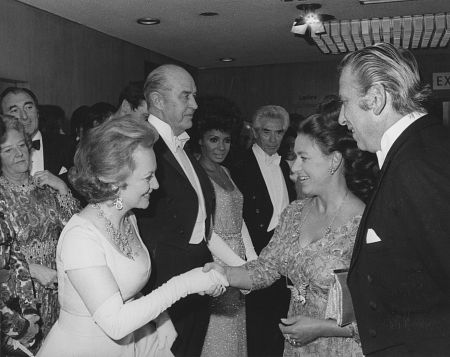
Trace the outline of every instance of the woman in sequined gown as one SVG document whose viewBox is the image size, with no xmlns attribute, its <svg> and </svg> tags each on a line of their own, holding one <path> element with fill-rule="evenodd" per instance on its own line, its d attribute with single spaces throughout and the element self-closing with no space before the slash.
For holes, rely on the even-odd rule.
<svg viewBox="0 0 450 357">
<path fill-rule="evenodd" d="M 199 127 L 201 154 L 199 162 L 208 174 L 214 187 L 216 199 L 216 208 L 214 218 L 214 230 L 208 245 L 213 255 L 214 261 L 220 264 L 241 265 L 245 263 L 245 259 L 255 259 L 256 255 L 242 217 L 243 201 L 243 196 L 233 182 L 226 168 L 220 165 L 226 157 L 230 149 L 231 137 L 231 122 L 228 117 L 216 116 L 211 116 L 200 122 Z M 229 288 L 224 294 L 211 300 L 211 316 L 201 356 L 208 357 L 224 357 L 247 356 L 246 329 L 245 297 L 237 288 Z"/>
<path fill-rule="evenodd" d="M 64 225 L 79 208 L 78 203 L 72 196 L 66 184 L 60 179 L 47 171 L 37 172 L 33 177 L 29 175 L 29 168 L 31 143 L 23 128 L 22 124 L 15 118 L 8 116 L 2 116 L 7 130 L 0 140 L 1 148 L 0 152 L 2 173 L 0 177 L 0 211 L 4 212 L 11 224 L 11 228 L 14 232 L 18 248 L 25 258 L 33 280 L 33 288 L 35 297 L 38 302 L 43 338 L 46 335 L 57 318 L 59 309 L 57 300 L 56 271 L 55 255 L 57 242 Z"/>
<path fill-rule="evenodd" d="M 349 267 L 355 237 L 365 204 L 355 194 L 365 193 L 373 181 L 364 179 L 365 172 L 358 165 L 365 160 L 365 154 L 358 150 L 355 142 L 345 128 L 339 125 L 336 116 L 329 118 L 319 115 L 315 115 L 308 118 L 302 125 L 295 142 L 295 151 L 297 158 L 293 166 L 302 184 L 302 190 L 309 198 L 296 201 L 289 205 L 282 214 L 279 224 L 270 242 L 263 250 L 257 260 L 248 263 L 242 267 L 226 267 L 225 271 L 231 286 L 247 289 L 260 289 L 270 285 L 282 275 L 288 277 L 293 284 L 290 288 L 292 292 L 288 317 L 281 320 L 279 327 L 286 339 L 284 352 L 284 356 L 336 356 L 341 357 L 362 356 L 355 322 L 345 326 L 338 326 L 332 316 L 327 316 L 328 293 L 334 281 L 333 270 Z M 215 269 L 222 270 L 217 265 L 211 264 Z"/>
</svg>

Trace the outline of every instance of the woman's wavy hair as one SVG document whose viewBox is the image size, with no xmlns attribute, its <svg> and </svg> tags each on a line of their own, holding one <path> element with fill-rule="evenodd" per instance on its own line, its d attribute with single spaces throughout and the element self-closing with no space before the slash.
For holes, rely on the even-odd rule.
<svg viewBox="0 0 450 357">
<path fill-rule="evenodd" d="M 300 124 L 298 133 L 310 136 L 324 154 L 328 155 L 336 151 L 341 152 L 344 165 L 344 174 L 347 185 L 352 192 L 366 203 L 372 192 L 375 184 L 377 167 L 375 155 L 358 149 L 357 144 L 347 127 L 340 125 L 338 121 L 339 111 L 336 111 L 336 106 L 340 102 L 336 101 L 336 103 L 329 103 L 329 107 L 333 109 L 333 113 L 324 112 L 312 115 Z"/>
<path fill-rule="evenodd" d="M 10 115 L 6 114 L 0 114 L 0 145 L 6 141 L 8 132 L 14 130 L 22 134 L 24 138 L 29 154 L 31 150 L 32 142 L 30 136 L 26 132 L 24 126 L 20 123 L 18 119 Z M 0 174 L 1 172 L 1 167 L 2 163 L 0 158 Z"/>
<path fill-rule="evenodd" d="M 93 128 L 83 137 L 75 154 L 74 165 L 69 172 L 69 180 L 78 192 L 90 203 L 97 203 L 111 200 L 117 197 L 119 189 L 126 187 L 125 181 L 137 166 L 132 155 L 138 147 L 151 149 L 158 138 L 158 133 L 150 124 L 127 115 L 120 117 L 114 117 Z"/>
</svg>

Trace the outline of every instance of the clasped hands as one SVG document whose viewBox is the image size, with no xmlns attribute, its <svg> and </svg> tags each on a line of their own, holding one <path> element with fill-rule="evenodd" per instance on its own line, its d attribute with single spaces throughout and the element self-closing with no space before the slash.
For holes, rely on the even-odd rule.
<svg viewBox="0 0 450 357">
<path fill-rule="evenodd" d="M 306 316 L 301 315 L 297 315 L 287 318 L 282 318 L 279 327 L 287 342 L 289 342 L 292 346 L 296 347 L 300 347 L 305 345 L 313 341 L 318 338 L 323 336 L 323 328 L 324 320 L 314 318 Z"/>
<path fill-rule="evenodd" d="M 218 285 L 214 288 L 204 292 L 204 294 L 211 295 L 209 296 L 215 297 L 219 296 L 226 291 L 226 287 L 230 285 L 228 280 L 226 276 L 226 272 L 224 267 L 217 263 L 211 262 L 213 263 L 207 263 L 202 269 L 204 273 L 207 273 L 212 275 L 220 285 Z"/>
</svg>

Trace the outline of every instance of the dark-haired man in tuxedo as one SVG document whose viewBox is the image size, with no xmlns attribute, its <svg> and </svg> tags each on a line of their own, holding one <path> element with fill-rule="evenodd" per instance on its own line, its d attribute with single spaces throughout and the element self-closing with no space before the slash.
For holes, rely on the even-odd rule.
<svg viewBox="0 0 450 357">
<path fill-rule="evenodd" d="M 2 114 L 8 114 L 17 118 L 23 125 L 27 134 L 31 137 L 33 144 L 33 149 L 31 153 L 31 167 L 30 174 L 33 175 L 37 172 L 47 170 L 51 173 L 57 176 L 61 175 L 64 180 L 67 172 L 73 164 L 74 146 L 69 138 L 63 135 L 57 134 L 44 134 L 39 131 L 39 120 L 38 101 L 36 95 L 30 90 L 26 88 L 14 87 L 9 87 L 0 94 L 0 109 Z"/>
<path fill-rule="evenodd" d="M 289 115 L 285 109 L 279 106 L 269 105 L 258 108 L 253 117 L 252 126 L 255 143 L 246 153 L 241 161 L 232 170 L 233 179 L 244 197 L 243 212 L 243 217 L 247 225 L 253 245 L 257 254 L 268 244 L 278 223 L 279 216 L 284 209 L 296 196 L 294 185 L 289 178 L 290 170 L 288 163 L 282 159 L 277 153 L 284 135 L 289 125 Z M 248 356 L 282 356 L 284 347 L 284 339 L 278 327 L 280 318 L 287 316 L 289 300 L 289 291 L 286 287 L 285 280 L 281 279 L 266 289 L 252 292 L 246 297 Z"/>
</svg>

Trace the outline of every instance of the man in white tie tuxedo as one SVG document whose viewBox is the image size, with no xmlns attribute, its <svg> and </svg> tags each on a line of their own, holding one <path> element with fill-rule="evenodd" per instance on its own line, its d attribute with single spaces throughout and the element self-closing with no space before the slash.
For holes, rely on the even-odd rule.
<svg viewBox="0 0 450 357">
<path fill-rule="evenodd" d="M 197 107 L 195 82 L 187 71 L 177 65 L 163 65 L 152 71 L 148 76 L 144 86 L 144 92 L 150 114 L 147 122 L 155 127 L 160 136 L 154 147 L 157 163 L 156 177 L 159 183 L 159 189 L 152 194 L 149 207 L 145 210 L 136 212 L 142 238 L 152 255 L 152 261 L 155 273 L 146 288 L 147 291 L 159 286 L 175 276 L 213 260 L 205 241 L 210 237 L 212 215 L 215 205 L 213 187 L 207 175 L 195 159 L 183 147 L 190 136 L 184 131 L 192 126 L 192 118 Z M 177 356 L 200 356 L 209 321 L 209 296 L 191 295 L 174 304 L 168 311 L 177 333 L 177 337 L 172 346 L 172 352 Z M 157 325 L 171 323 L 166 320 L 162 321 L 156 320 Z"/>
<path fill-rule="evenodd" d="M 288 163 L 281 159 L 277 152 L 289 124 L 289 115 L 285 109 L 279 106 L 267 105 L 257 109 L 252 119 L 252 126 L 255 142 L 236 166 L 232 168 L 233 179 L 244 196 L 243 216 L 248 228 L 253 245 L 257 254 L 268 244 L 278 223 L 279 216 L 285 207 L 296 198 L 294 185 L 289 178 L 290 170 Z M 269 288 L 253 292 L 246 296 L 248 356 L 279 356 L 283 354 L 284 339 L 278 327 L 279 319 L 286 316 L 289 302 L 289 293 L 284 280 L 280 279 Z"/>
<path fill-rule="evenodd" d="M 44 170 L 47 170 L 54 175 L 61 175 L 66 182 L 66 172 L 73 166 L 74 146 L 69 138 L 64 135 L 56 134 L 49 134 L 43 135 L 39 130 L 39 120 L 38 101 L 36 95 L 30 90 L 26 88 L 14 87 L 8 87 L 0 95 L 0 109 L 2 114 L 8 114 L 17 118 L 24 126 L 26 132 L 32 140 L 33 144 L 33 149 L 31 153 L 31 167 L 30 171 L 31 175 Z"/>
<path fill-rule="evenodd" d="M 417 62 L 409 51 L 398 49 L 387 43 L 380 43 L 349 54 L 341 61 L 339 88 L 342 105 L 339 121 L 351 130 L 359 148 L 377 154 L 380 169 L 379 181 L 361 219 L 348 275 L 348 283 L 351 294 L 364 356 L 447 356 L 450 349 L 450 135 L 440 119 L 427 114 L 424 104 L 430 95 L 430 89 L 421 83 Z"/>
</svg>

